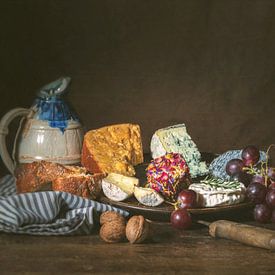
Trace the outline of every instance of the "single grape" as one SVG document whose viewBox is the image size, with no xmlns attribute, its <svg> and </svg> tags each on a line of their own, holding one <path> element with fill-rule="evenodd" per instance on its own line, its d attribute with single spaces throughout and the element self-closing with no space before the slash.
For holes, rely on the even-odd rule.
<svg viewBox="0 0 275 275">
<path fill-rule="evenodd" d="M 262 203 L 265 199 L 265 195 L 266 197 L 267 190 L 266 186 L 260 183 L 256 182 L 253 182 L 249 184 L 246 190 L 246 194 L 248 199 L 252 202 L 257 204 Z"/>
<path fill-rule="evenodd" d="M 260 153 L 258 148 L 253 145 L 250 145 L 246 147 L 242 150 L 242 158 L 244 162 L 244 165 L 247 166 L 254 165 L 259 161 L 260 157 Z"/>
<path fill-rule="evenodd" d="M 185 229 L 189 228 L 191 226 L 192 222 L 191 216 L 186 209 L 177 209 L 179 210 L 174 210 L 171 215 L 170 219 L 171 223 L 174 228 L 182 230 Z"/>
<path fill-rule="evenodd" d="M 179 207 L 183 209 L 188 208 L 193 208 L 197 207 L 197 194 L 196 192 L 192 190 L 187 189 L 180 192 L 177 198 L 177 201 L 179 205 Z"/>
<path fill-rule="evenodd" d="M 257 174 L 255 176 L 254 174 L 251 180 L 251 184 L 253 182 L 257 182 L 263 184 L 265 183 L 265 179 L 264 176 Z"/>
<path fill-rule="evenodd" d="M 244 165 L 242 160 L 238 159 L 233 159 L 229 161 L 226 166 L 226 171 L 229 176 L 231 176 L 238 173 L 242 172 Z"/>
<path fill-rule="evenodd" d="M 254 209 L 254 219 L 258 222 L 262 223 L 266 223 L 270 221 L 272 212 L 270 208 L 267 205 L 263 204 L 257 204 Z"/>
<path fill-rule="evenodd" d="M 249 174 L 245 172 L 239 172 L 241 173 L 237 173 L 230 177 L 230 179 L 234 181 L 234 180 L 242 183 L 247 187 L 250 184 L 252 176 Z"/>
<path fill-rule="evenodd" d="M 272 180 L 274 181 L 275 179 L 275 168 L 273 167 L 269 167 L 268 170 L 267 176 Z"/>
<path fill-rule="evenodd" d="M 267 191 L 266 198 L 266 202 L 269 207 L 275 209 L 275 189 L 271 188 L 270 187 Z"/>
<path fill-rule="evenodd" d="M 269 189 L 275 189 L 275 181 L 271 181 L 269 185 L 268 186 Z"/>
</svg>

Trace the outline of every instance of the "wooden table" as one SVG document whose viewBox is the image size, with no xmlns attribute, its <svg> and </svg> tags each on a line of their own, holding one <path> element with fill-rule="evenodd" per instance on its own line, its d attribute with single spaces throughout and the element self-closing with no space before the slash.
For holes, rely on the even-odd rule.
<svg viewBox="0 0 275 275">
<path fill-rule="evenodd" d="M 169 273 L 186 274 L 194 273 L 213 274 L 275 274 L 275 252 L 248 246 L 233 241 L 222 239 L 214 239 L 208 235 L 208 229 L 202 226 L 194 225 L 190 230 L 179 232 L 173 229 L 169 223 L 162 223 L 154 236 L 153 240 L 147 243 L 132 245 L 128 243 L 108 244 L 103 242 L 99 237 L 96 230 L 93 235 L 85 236 L 47 237 L 22 235 L 0 234 L 0 274 L 17 272 L 21 273 L 40 272 L 63 274 L 71 272 L 78 273 L 86 272 L 93 273 L 152 273 L 165 274 Z M 244 210 L 226 214 L 227 219 L 238 221 L 249 224 L 260 225 L 252 221 L 250 210 Z M 209 220 L 225 218 L 224 213 L 221 217 L 212 215 L 204 218 Z M 264 226 L 275 230 L 275 224 L 269 224 Z"/>
<path fill-rule="evenodd" d="M 163 274 L 172 273 L 188 274 L 192 273 L 217 274 L 275 274 L 275 252 L 248 246 L 233 241 L 222 239 L 214 239 L 209 236 L 207 228 L 195 225 L 192 229 L 182 232 L 175 231 L 169 224 L 163 224 L 159 226 L 159 231 L 150 243 L 132 245 L 128 243 L 108 244 L 103 242 L 96 233 L 88 236 L 52 237 L 0 234 L 0 274 L 16 272 L 22 273 L 39 272 L 62 274 L 71 272 L 108 273 L 112 272 L 121 273 L 159 273 Z M 266 226 L 275 230 L 275 226 L 270 224 Z M 245 223 L 256 224 L 252 222 Z"/>
</svg>

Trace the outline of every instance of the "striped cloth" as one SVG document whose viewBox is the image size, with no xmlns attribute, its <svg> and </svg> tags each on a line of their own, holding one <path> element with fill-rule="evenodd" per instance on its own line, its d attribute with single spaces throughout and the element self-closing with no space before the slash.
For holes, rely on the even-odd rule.
<svg viewBox="0 0 275 275">
<path fill-rule="evenodd" d="M 0 231 L 22 234 L 41 235 L 67 235 L 90 234 L 92 231 L 97 217 L 102 212 L 109 210 L 116 211 L 124 216 L 128 216 L 128 212 L 122 210 L 111 206 L 77 196 L 64 192 L 56 192 L 50 191 L 30 193 L 20 194 L 16 194 L 15 178 L 10 175 L 7 175 L 0 179 Z"/>
</svg>

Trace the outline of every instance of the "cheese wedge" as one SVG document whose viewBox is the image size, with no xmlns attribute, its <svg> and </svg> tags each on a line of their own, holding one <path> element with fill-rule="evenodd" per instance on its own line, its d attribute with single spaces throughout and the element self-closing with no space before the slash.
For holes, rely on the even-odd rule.
<svg viewBox="0 0 275 275">
<path fill-rule="evenodd" d="M 208 185 L 209 184 L 201 183 L 194 183 L 189 186 L 189 188 L 197 193 L 199 197 L 200 205 L 202 207 L 213 207 L 223 205 L 228 205 L 237 204 L 245 200 L 245 191 L 246 190 L 245 186 L 241 183 L 238 184 L 238 187 L 234 188 L 217 187 Z"/>
<path fill-rule="evenodd" d="M 139 125 L 127 123 L 129 124 L 120 124 L 108 126 L 93 130 L 88 131 L 85 135 L 83 144 L 81 164 L 91 173 L 117 173 L 129 176 L 135 176 L 135 171 L 134 166 L 143 162 L 143 152 L 142 147 L 141 134 Z"/>
<path fill-rule="evenodd" d="M 134 188 L 139 185 L 139 181 L 138 179 L 134 177 L 130 177 L 119 174 L 114 173 L 110 173 L 107 177 L 102 180 L 102 189 L 105 196 L 112 200 L 117 201 L 122 201 L 130 197 L 134 194 Z"/>
<path fill-rule="evenodd" d="M 112 183 L 105 180 L 103 180 L 102 183 L 102 189 L 105 196 L 111 200 L 116 201 L 122 201 L 130 197 L 131 195 L 128 194 L 118 187 Z"/>
<path fill-rule="evenodd" d="M 150 147 L 152 155 L 154 159 L 164 155 L 172 152 L 181 154 L 187 163 L 190 170 L 190 173 L 193 178 L 204 175 L 206 175 L 209 171 L 205 162 L 201 160 L 201 155 L 196 145 L 187 132 L 185 124 L 175 125 L 157 130 L 152 137 Z"/>
<path fill-rule="evenodd" d="M 134 177 L 125 176 L 120 174 L 115 173 L 111 173 L 104 179 L 112 183 L 128 194 L 133 194 L 134 190 L 134 187 L 139 185 L 139 179 Z"/>
<path fill-rule="evenodd" d="M 157 206 L 163 203 L 164 201 L 164 199 L 158 192 L 151 188 L 147 188 L 139 187 L 135 186 L 134 191 L 134 195 L 139 202 L 144 205 L 149 206 Z"/>
</svg>

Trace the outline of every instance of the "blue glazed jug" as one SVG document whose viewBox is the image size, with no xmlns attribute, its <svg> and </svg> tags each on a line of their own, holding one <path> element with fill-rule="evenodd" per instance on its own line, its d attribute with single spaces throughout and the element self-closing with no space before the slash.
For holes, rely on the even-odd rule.
<svg viewBox="0 0 275 275">
<path fill-rule="evenodd" d="M 70 77 L 62 77 L 48 84 L 40 89 L 34 102 L 30 109 L 20 108 L 15 108 L 4 115 L 0 122 L 0 152 L 2 160 L 10 172 L 13 173 L 17 163 L 29 163 L 35 161 L 43 160 L 65 164 L 76 164 L 80 162 L 83 137 L 83 130 L 78 118 L 75 113 L 71 110 L 63 99 L 63 95 L 70 82 Z M 20 123 L 15 140 L 12 156 L 9 155 L 6 145 L 6 136 L 8 133 L 8 126 L 13 119 L 21 115 L 23 118 Z"/>
</svg>

